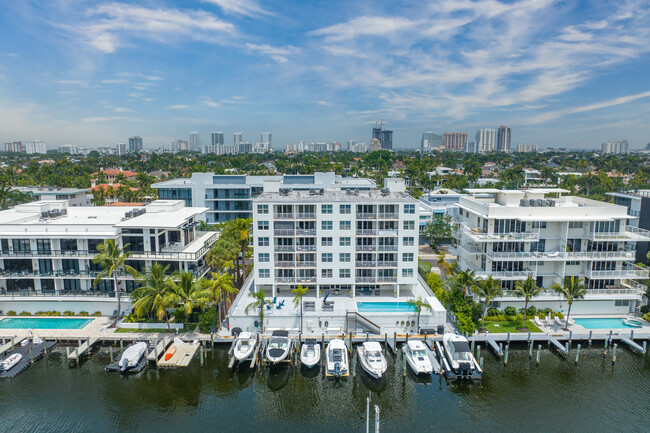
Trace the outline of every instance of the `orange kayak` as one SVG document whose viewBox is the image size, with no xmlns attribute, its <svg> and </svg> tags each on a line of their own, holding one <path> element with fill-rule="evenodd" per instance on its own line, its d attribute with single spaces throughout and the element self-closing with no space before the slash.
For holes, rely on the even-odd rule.
<svg viewBox="0 0 650 433">
<path fill-rule="evenodd" d="M 167 361 L 174 355 L 177 349 L 177 347 L 176 346 L 172 346 L 167 352 L 164 357 L 164 360 Z"/>
</svg>

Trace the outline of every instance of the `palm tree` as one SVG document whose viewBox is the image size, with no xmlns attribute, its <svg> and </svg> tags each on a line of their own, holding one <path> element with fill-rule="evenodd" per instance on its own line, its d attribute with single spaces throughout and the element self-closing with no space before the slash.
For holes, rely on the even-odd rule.
<svg viewBox="0 0 650 433">
<path fill-rule="evenodd" d="M 531 299 L 539 294 L 542 290 L 542 288 L 536 286 L 536 282 L 532 275 L 529 275 L 526 280 L 520 281 L 515 282 L 515 290 L 518 297 L 524 297 L 525 301 L 524 313 L 522 329 L 526 329 L 526 320 L 528 304 Z"/>
<path fill-rule="evenodd" d="M 193 272 L 183 271 L 176 275 L 177 279 L 172 279 L 171 286 L 171 300 L 176 305 L 181 304 L 185 314 L 185 329 L 189 331 L 189 317 L 194 308 L 201 307 L 208 302 L 210 295 L 210 291 L 206 289 L 207 281 L 201 278 L 196 280 Z"/>
<path fill-rule="evenodd" d="M 93 284 L 96 289 L 101 280 L 106 277 L 113 277 L 114 289 L 118 303 L 118 314 L 113 325 L 114 327 L 121 313 L 121 302 L 117 276 L 123 270 L 135 278 L 139 277 L 139 273 L 132 267 L 124 263 L 133 254 L 126 250 L 130 244 L 125 244 L 123 249 L 119 245 L 114 239 L 108 239 L 97 245 L 98 254 L 94 257 L 93 262 L 100 265 L 103 269 L 99 273 L 95 279 Z"/>
<path fill-rule="evenodd" d="M 303 307 L 302 300 L 303 296 L 307 293 L 308 289 L 307 287 L 302 287 L 300 284 L 298 287 L 291 290 L 291 294 L 292 293 L 295 295 L 293 301 L 294 305 L 298 306 L 299 304 L 300 308 L 300 333 L 302 333 L 302 325 Z"/>
<path fill-rule="evenodd" d="M 408 305 L 412 306 L 416 309 L 417 313 L 417 330 L 419 333 L 420 325 L 419 327 L 420 319 L 420 315 L 423 308 L 427 308 L 431 311 L 432 310 L 432 306 L 421 298 L 421 297 L 416 298 L 418 299 L 409 299 L 407 302 Z"/>
<path fill-rule="evenodd" d="M 242 282 L 246 281 L 246 253 L 250 242 L 252 218 L 242 219 L 238 218 L 233 222 L 234 228 L 236 235 L 236 241 L 239 247 L 241 256 L 242 266 Z"/>
<path fill-rule="evenodd" d="M 453 284 L 460 288 L 463 292 L 463 295 L 474 291 L 474 287 L 478 284 L 478 279 L 475 275 L 474 271 L 467 269 L 456 274 L 454 278 Z"/>
<path fill-rule="evenodd" d="M 217 306 L 219 313 L 219 323 L 221 323 L 221 318 L 223 314 L 223 307 L 228 305 L 231 301 L 230 296 L 237 293 L 238 291 L 233 282 L 232 276 L 228 271 L 228 269 L 232 268 L 232 262 L 227 262 L 224 270 L 219 273 L 211 272 L 212 279 L 207 283 L 207 289 L 209 292 L 209 298 L 211 302 Z"/>
<path fill-rule="evenodd" d="M 264 310 L 267 304 L 270 304 L 270 301 L 267 300 L 264 290 L 260 288 L 257 292 L 251 293 L 250 292 L 249 296 L 255 299 L 253 302 L 246 306 L 245 311 L 247 315 L 250 309 L 259 309 L 260 328 L 263 333 L 263 328 Z"/>
<path fill-rule="evenodd" d="M 484 321 L 487 309 L 487 305 L 494 299 L 497 297 L 502 296 L 503 292 L 500 281 L 490 276 L 485 280 L 480 281 L 479 284 L 474 286 L 474 292 L 479 298 L 483 298 L 482 330 L 484 328 Z"/>
<path fill-rule="evenodd" d="M 583 281 L 574 277 L 576 276 L 571 276 L 570 278 L 566 278 L 562 284 L 555 283 L 552 288 L 566 299 L 569 306 L 566 318 L 565 326 L 564 330 L 568 330 L 568 324 L 570 312 L 574 300 L 584 299 L 582 298 L 588 293 Z"/>
<path fill-rule="evenodd" d="M 153 313 L 156 319 L 161 321 L 165 320 L 168 330 L 170 326 L 167 313 L 167 309 L 175 305 L 174 292 L 174 283 L 171 277 L 167 273 L 170 265 L 164 266 L 155 261 L 145 276 L 141 278 L 142 286 L 132 293 L 135 300 L 134 309 L 136 315 L 141 316 L 146 314 Z"/>
</svg>

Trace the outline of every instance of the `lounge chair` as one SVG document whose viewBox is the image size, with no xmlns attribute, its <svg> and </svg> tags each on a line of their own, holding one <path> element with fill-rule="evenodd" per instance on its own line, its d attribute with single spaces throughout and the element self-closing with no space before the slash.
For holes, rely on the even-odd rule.
<svg viewBox="0 0 650 433">
<path fill-rule="evenodd" d="M 538 316 L 535 316 L 533 320 L 534 323 L 539 327 L 543 327 L 544 325 L 541 320 L 540 320 Z"/>
<path fill-rule="evenodd" d="M 561 327 L 564 327 L 566 323 L 565 322 L 563 319 L 560 319 L 557 317 L 554 318 L 554 323 Z"/>
<path fill-rule="evenodd" d="M 570 325 L 574 325 L 577 323 L 572 319 L 568 319 L 568 324 Z"/>
<path fill-rule="evenodd" d="M 282 300 L 276 307 L 278 310 L 282 308 L 284 305 L 285 304 L 285 300 Z"/>
<path fill-rule="evenodd" d="M 549 316 L 544 318 L 544 323 L 548 326 L 550 327 L 554 325 L 554 323 Z"/>
</svg>

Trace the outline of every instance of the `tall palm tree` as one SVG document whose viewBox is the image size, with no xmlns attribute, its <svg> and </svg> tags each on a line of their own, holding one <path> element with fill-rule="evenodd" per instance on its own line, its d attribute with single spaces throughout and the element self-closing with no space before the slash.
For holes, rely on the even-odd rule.
<svg viewBox="0 0 650 433">
<path fill-rule="evenodd" d="M 271 303 L 266 299 L 266 295 L 263 289 L 260 288 L 257 292 L 249 293 L 250 298 L 251 296 L 255 300 L 245 307 L 245 313 L 248 314 L 250 309 L 259 309 L 260 329 L 263 333 L 264 325 L 263 327 L 264 311 L 266 305 Z"/>
<path fill-rule="evenodd" d="M 223 309 L 228 306 L 231 302 L 230 296 L 237 293 L 238 291 L 233 282 L 232 276 L 228 271 L 228 269 L 232 268 L 232 262 L 228 262 L 222 271 L 218 273 L 211 272 L 211 279 L 207 284 L 207 289 L 209 292 L 209 298 L 212 303 L 217 306 L 219 313 L 219 323 L 221 323 L 221 318 L 223 314 Z"/>
<path fill-rule="evenodd" d="M 303 305 L 302 300 L 303 296 L 307 293 L 308 289 L 307 287 L 303 287 L 300 285 L 290 291 L 294 294 L 293 304 L 297 306 L 299 305 L 300 309 L 300 333 L 302 333 L 303 313 Z"/>
<path fill-rule="evenodd" d="M 93 262 L 99 265 L 103 268 L 96 277 L 93 284 L 96 289 L 101 280 L 106 277 L 113 277 L 114 289 L 118 303 L 118 314 L 113 325 L 114 327 L 121 313 L 121 303 L 119 286 L 117 277 L 120 272 L 124 271 L 135 278 L 139 278 L 139 273 L 132 267 L 125 263 L 128 258 L 133 254 L 126 250 L 130 244 L 124 245 L 124 248 L 121 248 L 115 239 L 108 239 L 97 245 L 98 254 L 94 257 Z"/>
<path fill-rule="evenodd" d="M 241 256 L 242 266 L 242 282 L 246 281 L 246 254 L 250 242 L 252 218 L 248 218 L 244 219 L 239 218 L 233 221 L 234 228 L 236 235 L 236 242 L 239 247 Z"/>
<path fill-rule="evenodd" d="M 528 304 L 531 299 L 539 294 L 542 290 L 542 288 L 536 286 L 536 282 L 532 275 L 529 275 L 526 280 L 516 282 L 515 287 L 516 295 L 520 297 L 524 297 L 525 301 L 524 313 L 522 329 L 526 329 L 526 320 Z"/>
<path fill-rule="evenodd" d="M 132 293 L 135 300 L 134 309 L 136 315 L 141 316 L 147 314 L 153 313 L 157 320 L 165 320 L 168 329 L 170 329 L 167 310 L 175 305 L 175 301 L 173 289 L 174 283 L 171 277 L 167 273 L 170 265 L 164 266 L 155 261 L 144 277 L 141 278 L 142 286 Z"/>
<path fill-rule="evenodd" d="M 473 293 L 483 300 L 482 329 L 484 329 L 484 321 L 487 309 L 487 305 L 493 300 L 497 297 L 502 296 L 503 292 L 500 281 L 490 276 L 488 278 L 479 282 L 476 286 L 475 284 Z"/>
<path fill-rule="evenodd" d="M 478 284 L 478 279 L 475 275 L 473 270 L 468 269 L 457 273 L 454 278 L 453 284 L 458 287 L 462 290 L 464 294 L 474 291 L 474 287 Z"/>
<path fill-rule="evenodd" d="M 564 330 L 568 330 L 568 324 L 571 308 L 574 300 L 584 299 L 582 298 L 588 293 L 583 281 L 574 277 L 576 276 L 572 276 L 569 278 L 565 278 L 562 284 L 555 283 L 552 288 L 566 299 L 569 306 L 566 319 Z"/>
<path fill-rule="evenodd" d="M 417 313 L 417 330 L 419 333 L 420 325 L 419 327 L 420 321 L 420 315 L 423 308 L 427 308 L 431 311 L 432 310 L 432 306 L 421 298 L 421 297 L 416 298 L 418 299 L 409 299 L 407 302 L 408 305 L 412 306 L 416 309 Z"/>
<path fill-rule="evenodd" d="M 170 289 L 171 301 L 176 305 L 181 305 L 185 313 L 185 329 L 189 331 L 189 317 L 194 308 L 201 307 L 209 301 L 210 297 L 210 291 L 206 289 L 208 282 L 201 278 L 196 280 L 193 272 L 183 271 L 179 274 L 176 274 L 172 280 Z"/>
</svg>

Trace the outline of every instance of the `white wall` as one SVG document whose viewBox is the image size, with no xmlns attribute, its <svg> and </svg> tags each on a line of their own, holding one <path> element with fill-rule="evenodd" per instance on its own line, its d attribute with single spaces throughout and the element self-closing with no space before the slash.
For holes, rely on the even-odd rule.
<svg viewBox="0 0 650 433">
<path fill-rule="evenodd" d="M 86 296 L 74 297 L 49 297 L 32 296 L 28 297 L 0 297 L 0 310 L 4 315 L 9 311 L 16 311 L 19 315 L 23 310 L 33 314 L 40 311 L 71 311 L 78 313 L 81 311 L 87 311 L 90 315 L 99 310 L 102 315 L 112 315 L 117 308 L 117 300 L 113 298 L 103 298 L 93 299 Z M 123 298 L 121 304 L 122 311 L 130 311 L 131 307 L 131 302 L 127 298 Z"/>
</svg>

